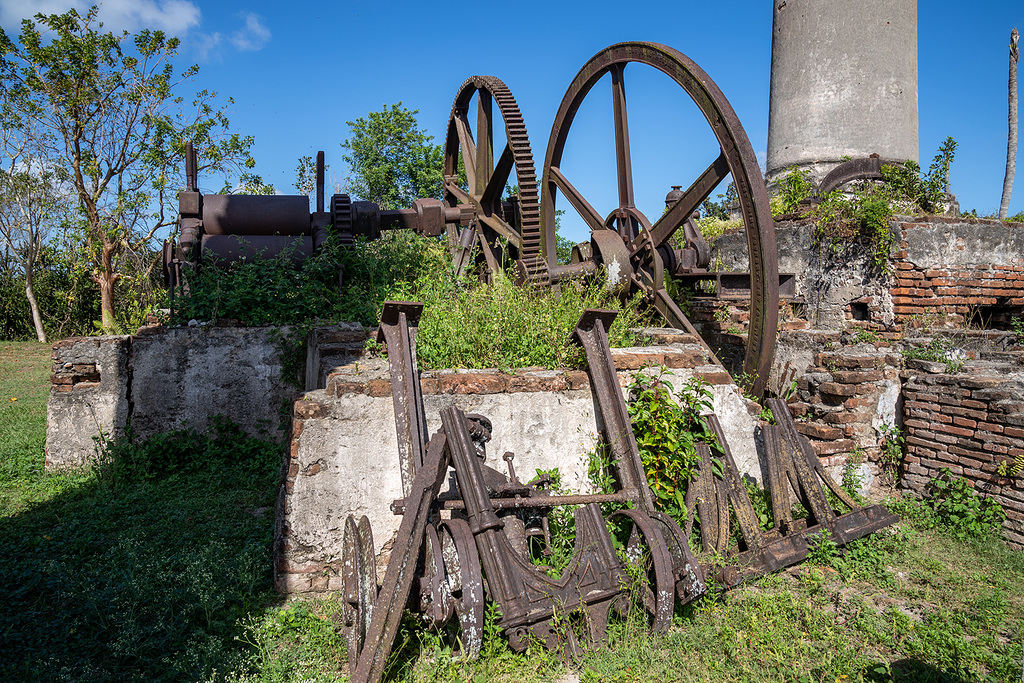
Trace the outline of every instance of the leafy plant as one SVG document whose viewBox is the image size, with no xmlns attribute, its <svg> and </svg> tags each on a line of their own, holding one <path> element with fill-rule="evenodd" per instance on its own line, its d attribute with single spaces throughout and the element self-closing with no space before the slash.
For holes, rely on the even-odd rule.
<svg viewBox="0 0 1024 683">
<path fill-rule="evenodd" d="M 879 464 L 883 470 L 895 475 L 899 470 L 903 462 L 905 438 L 901 429 L 893 424 L 883 424 L 879 428 L 882 438 L 880 449 Z"/>
<path fill-rule="evenodd" d="M 928 497 L 922 502 L 930 511 L 937 523 L 943 525 L 957 538 L 976 537 L 997 533 L 1006 516 L 1002 506 L 993 498 L 979 495 L 967 480 L 954 476 L 948 468 L 942 468 L 939 477 L 931 479 L 927 487 Z"/>
<path fill-rule="evenodd" d="M 809 551 L 806 559 L 808 563 L 826 567 L 835 568 L 839 558 L 839 546 L 832 537 L 828 529 L 813 535 L 809 539 Z"/>
<path fill-rule="evenodd" d="M 776 196 L 779 204 L 772 211 L 775 216 L 796 212 L 803 201 L 808 197 L 813 186 L 809 179 L 811 171 L 804 169 L 799 169 L 794 166 L 789 171 L 779 182 L 779 190 Z"/>
<path fill-rule="evenodd" d="M 918 359 L 943 363 L 947 373 L 954 374 L 963 370 L 965 356 L 952 339 L 942 336 L 935 336 L 923 347 L 916 347 L 905 349 L 903 355 L 905 359 Z"/>
<path fill-rule="evenodd" d="M 672 374 L 662 366 L 650 374 L 641 371 L 636 374 L 628 388 L 630 398 L 629 413 L 645 472 L 659 508 L 678 519 L 685 519 L 685 500 L 686 484 L 696 477 L 699 461 L 696 451 L 696 442 L 718 445 L 714 435 L 701 416 L 712 409 L 712 396 L 709 385 L 703 378 L 696 376 L 687 381 L 676 394 L 667 377 Z"/>
<path fill-rule="evenodd" d="M 1014 334 L 1016 343 L 1020 345 L 1024 344 L 1024 316 L 1014 316 L 1011 320 L 1011 328 Z"/>
</svg>

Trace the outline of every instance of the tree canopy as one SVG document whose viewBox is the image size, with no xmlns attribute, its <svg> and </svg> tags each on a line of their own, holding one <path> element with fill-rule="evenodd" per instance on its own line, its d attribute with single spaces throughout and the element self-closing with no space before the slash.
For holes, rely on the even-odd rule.
<svg viewBox="0 0 1024 683">
<path fill-rule="evenodd" d="M 351 127 L 351 137 L 340 144 L 349 152 L 342 157 L 349 164 L 350 172 L 345 189 L 356 198 L 375 202 L 383 209 L 407 208 L 415 199 L 428 197 L 441 198 L 443 187 L 443 151 L 440 145 L 432 144 L 433 137 L 419 129 L 415 116 L 419 110 L 409 110 L 399 102 L 390 106 L 385 104 L 382 110 L 346 123 Z"/>
<path fill-rule="evenodd" d="M 92 277 L 100 291 L 102 326 L 107 332 L 115 329 L 115 286 L 124 275 L 134 275 L 140 257 L 152 262 L 150 244 L 156 230 L 177 220 L 172 201 L 182 186 L 184 143 L 190 138 L 199 150 L 203 170 L 226 174 L 255 165 L 249 152 L 254 139 L 229 132 L 224 106 L 215 104 L 216 93 L 200 91 L 188 107 L 174 90 L 199 72 L 195 65 L 176 75 L 172 62 L 180 41 L 159 31 L 143 30 L 133 35 L 103 31 L 94 6 L 82 16 L 74 8 L 61 15 L 36 15 L 35 20 L 23 20 L 17 43 L 0 28 L 0 90 L 4 116 L 14 138 L 32 136 L 43 169 L 54 174 L 56 185 L 74 200 L 84 256 L 92 263 Z"/>
</svg>

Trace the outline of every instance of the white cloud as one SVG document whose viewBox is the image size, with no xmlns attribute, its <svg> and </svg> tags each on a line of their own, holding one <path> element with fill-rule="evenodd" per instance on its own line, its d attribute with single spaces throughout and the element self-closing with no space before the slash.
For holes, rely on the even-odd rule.
<svg viewBox="0 0 1024 683">
<path fill-rule="evenodd" d="M 242 15 L 245 20 L 244 26 L 232 34 L 230 38 L 231 43 L 240 51 L 258 51 L 264 47 L 271 37 L 271 32 L 263 23 L 259 15 L 252 13 L 246 13 Z"/>
<path fill-rule="evenodd" d="M 197 33 L 193 34 L 189 44 L 191 48 L 195 52 L 197 60 L 204 62 L 210 59 L 211 55 L 217 55 L 222 42 L 222 34 L 217 31 L 211 34 Z"/>
<path fill-rule="evenodd" d="M 200 11 L 197 5 L 187 0 L 101 0 L 98 17 L 106 29 L 136 31 L 143 28 L 161 30 L 170 35 L 181 37 L 200 24 Z M 95 0 L 0 0 L 0 24 L 16 30 L 22 18 L 31 18 L 37 13 L 58 14 L 74 8 L 81 14 L 86 13 Z"/>
</svg>

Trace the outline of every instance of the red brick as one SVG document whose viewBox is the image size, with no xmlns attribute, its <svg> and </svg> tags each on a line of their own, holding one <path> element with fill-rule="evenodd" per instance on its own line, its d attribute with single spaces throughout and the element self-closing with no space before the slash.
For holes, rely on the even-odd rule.
<svg viewBox="0 0 1024 683">
<path fill-rule="evenodd" d="M 368 381 L 366 392 L 369 396 L 376 397 L 392 396 L 391 384 L 390 380 L 376 379 Z"/>
<path fill-rule="evenodd" d="M 933 429 L 938 432 L 942 432 L 959 436 L 971 437 L 975 434 L 973 430 L 951 426 L 948 424 L 933 424 Z M 939 417 L 945 417 L 944 415 Z"/>
<path fill-rule="evenodd" d="M 508 383 L 507 376 L 497 373 L 457 373 L 453 374 L 440 375 L 436 378 L 438 385 L 438 393 L 448 394 L 479 395 L 502 393 L 506 390 Z"/>
<path fill-rule="evenodd" d="M 796 430 L 804 435 L 823 440 L 834 440 L 839 438 L 843 435 L 841 430 L 833 427 L 829 427 L 809 422 L 796 423 Z"/>
<path fill-rule="evenodd" d="M 820 393 L 835 396 L 852 396 L 856 394 L 856 388 L 852 386 L 833 382 L 825 382 L 820 385 L 819 389 Z"/>
</svg>

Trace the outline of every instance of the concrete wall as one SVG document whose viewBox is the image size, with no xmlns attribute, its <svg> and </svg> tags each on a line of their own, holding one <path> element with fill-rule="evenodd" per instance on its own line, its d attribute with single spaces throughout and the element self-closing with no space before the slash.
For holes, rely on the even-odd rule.
<svg viewBox="0 0 1024 683">
<path fill-rule="evenodd" d="M 134 434 L 143 438 L 184 425 L 205 431 L 211 417 L 218 414 L 232 420 L 253 436 L 283 438 L 278 428 L 286 424 L 291 402 L 298 393 L 297 387 L 285 381 L 280 336 L 274 328 L 204 327 L 153 328 L 134 336 L 82 338 L 59 341 L 53 347 L 54 364 L 48 410 L 46 467 L 76 467 L 92 461 L 96 455 L 94 436 L 120 434 L 129 420 Z"/>
<path fill-rule="evenodd" d="M 45 468 L 78 467 L 95 459 L 100 443 L 96 439 L 112 438 L 122 433 L 129 413 L 129 369 L 128 362 L 130 338 L 126 336 L 107 336 L 90 338 L 71 338 L 54 343 L 52 351 L 53 367 L 48 405 Z"/>
<path fill-rule="evenodd" d="M 918 159 L 917 0 L 868 0 L 823 2 L 819 0 L 773 0 L 773 29 L 766 178 L 771 182 L 793 165 L 810 168 L 816 181 L 839 163 L 844 154 L 858 159 L 875 153 L 892 160 Z"/>
<path fill-rule="evenodd" d="M 390 512 L 391 503 L 402 496 L 389 371 L 380 359 L 364 359 L 334 370 L 325 389 L 306 393 L 295 405 L 289 465 L 279 500 L 275 549 L 276 586 L 284 593 L 338 589 L 344 523 L 348 514 L 369 516 L 381 573 L 384 569 L 393 537 L 402 519 Z M 514 467 L 521 480 L 530 481 L 538 469 L 560 468 L 563 487 L 575 492 L 588 492 L 587 455 L 597 442 L 598 428 L 587 374 L 579 371 L 523 370 L 510 375 L 492 370 L 422 372 L 421 381 L 429 432 L 439 429 L 439 410 L 452 405 L 487 416 L 493 423 L 493 439 L 487 446 L 488 466 L 506 472 L 501 456 L 507 451 L 515 453 Z M 763 479 L 758 451 L 756 405 L 741 396 L 728 375 L 716 366 L 708 366 L 694 343 L 630 349 L 612 349 L 623 386 L 647 363 L 664 364 L 671 368 L 676 387 L 697 373 L 713 383 L 714 403 L 739 468 L 758 480 Z"/>
</svg>

